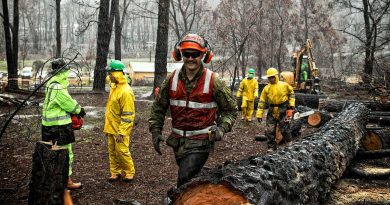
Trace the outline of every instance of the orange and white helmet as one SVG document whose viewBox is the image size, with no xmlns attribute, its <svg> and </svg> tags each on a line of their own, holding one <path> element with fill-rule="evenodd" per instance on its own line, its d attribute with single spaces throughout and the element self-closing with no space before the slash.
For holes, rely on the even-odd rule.
<svg viewBox="0 0 390 205">
<path fill-rule="evenodd" d="M 179 46 L 179 50 L 181 51 L 187 49 L 192 49 L 200 51 L 203 53 L 204 53 L 207 51 L 206 46 L 206 42 L 203 37 L 202 37 L 197 34 L 186 34 L 181 40 Z"/>
</svg>

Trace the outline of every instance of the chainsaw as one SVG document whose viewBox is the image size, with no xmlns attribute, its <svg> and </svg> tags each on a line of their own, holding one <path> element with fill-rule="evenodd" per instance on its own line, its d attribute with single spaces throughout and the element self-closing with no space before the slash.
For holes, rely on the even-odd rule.
<svg viewBox="0 0 390 205">
<path fill-rule="evenodd" d="M 310 110 L 312 111 L 309 111 L 301 113 L 298 112 L 294 113 L 293 119 L 296 120 L 313 114 L 316 112 L 314 110 Z"/>
</svg>

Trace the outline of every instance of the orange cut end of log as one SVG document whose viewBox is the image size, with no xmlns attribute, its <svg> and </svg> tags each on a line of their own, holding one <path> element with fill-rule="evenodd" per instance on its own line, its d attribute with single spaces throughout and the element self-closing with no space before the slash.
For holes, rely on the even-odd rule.
<svg viewBox="0 0 390 205">
<path fill-rule="evenodd" d="M 252 205 L 242 195 L 230 188 L 226 186 L 220 184 L 216 184 L 206 183 L 186 190 L 175 200 L 174 205 L 213 205 L 217 204 L 232 205 Z"/>
<path fill-rule="evenodd" d="M 315 127 L 320 125 L 321 121 L 321 116 L 320 112 L 315 112 L 314 114 L 310 115 L 309 116 L 307 120 L 308 124 L 311 126 Z"/>
<path fill-rule="evenodd" d="M 373 132 L 369 131 L 368 133 L 367 131 L 361 140 L 361 143 L 363 148 L 368 151 L 377 150 L 379 150 L 383 148 L 383 144 L 381 139 L 379 135 Z"/>
</svg>

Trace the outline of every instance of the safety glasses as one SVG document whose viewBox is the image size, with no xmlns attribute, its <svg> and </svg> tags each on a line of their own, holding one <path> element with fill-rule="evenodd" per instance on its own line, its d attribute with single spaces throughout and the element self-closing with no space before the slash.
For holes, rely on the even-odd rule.
<svg viewBox="0 0 390 205">
<path fill-rule="evenodd" d="M 183 52 L 182 55 L 187 58 L 188 58 L 192 57 L 193 59 L 198 57 L 203 53 L 199 52 Z"/>
</svg>

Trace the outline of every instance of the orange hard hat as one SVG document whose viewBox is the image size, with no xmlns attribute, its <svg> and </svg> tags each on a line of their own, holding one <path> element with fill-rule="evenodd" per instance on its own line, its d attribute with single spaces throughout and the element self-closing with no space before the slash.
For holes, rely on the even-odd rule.
<svg viewBox="0 0 390 205">
<path fill-rule="evenodd" d="M 204 39 L 205 38 L 203 38 L 197 34 L 186 34 L 181 40 L 179 45 L 179 49 L 180 51 L 188 49 L 192 49 L 200 51 L 204 53 L 206 52 L 206 43 Z"/>
</svg>

